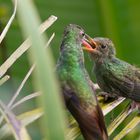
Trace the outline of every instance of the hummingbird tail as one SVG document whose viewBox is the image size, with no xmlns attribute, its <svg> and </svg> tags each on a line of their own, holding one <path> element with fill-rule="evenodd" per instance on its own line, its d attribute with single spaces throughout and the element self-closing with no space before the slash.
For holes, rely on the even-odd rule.
<svg viewBox="0 0 140 140">
<path fill-rule="evenodd" d="M 108 140 L 108 136 L 105 124 L 104 119 L 101 108 L 100 107 L 97 103 L 97 105 L 92 107 L 92 110 L 88 111 L 87 111 L 88 106 L 86 106 L 86 110 L 81 104 L 78 98 L 74 97 L 72 97 L 67 103 L 66 101 L 66 105 L 68 109 L 76 120 L 78 122 L 80 130 L 83 135 L 85 139 L 86 140 Z M 91 110 L 91 105 L 90 108 Z"/>
</svg>

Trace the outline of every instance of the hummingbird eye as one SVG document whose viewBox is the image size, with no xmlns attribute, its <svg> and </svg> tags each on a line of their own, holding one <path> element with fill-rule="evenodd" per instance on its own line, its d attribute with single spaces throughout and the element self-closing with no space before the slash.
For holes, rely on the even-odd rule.
<svg viewBox="0 0 140 140">
<path fill-rule="evenodd" d="M 82 30 L 80 33 L 84 38 L 85 34 Z"/>
<path fill-rule="evenodd" d="M 82 33 L 82 36 L 85 36 L 85 33 Z"/>
<path fill-rule="evenodd" d="M 101 48 L 104 49 L 106 48 L 106 45 L 101 45 Z"/>
</svg>

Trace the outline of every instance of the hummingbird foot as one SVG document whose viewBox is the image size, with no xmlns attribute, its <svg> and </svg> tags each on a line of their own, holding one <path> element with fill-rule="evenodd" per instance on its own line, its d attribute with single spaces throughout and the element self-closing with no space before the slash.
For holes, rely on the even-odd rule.
<svg viewBox="0 0 140 140">
<path fill-rule="evenodd" d="M 118 99 L 118 96 L 114 94 L 110 94 L 106 92 L 102 92 L 104 91 L 100 92 L 99 91 L 98 95 L 104 97 L 104 101 L 107 102 L 111 100 L 115 100 Z"/>
</svg>

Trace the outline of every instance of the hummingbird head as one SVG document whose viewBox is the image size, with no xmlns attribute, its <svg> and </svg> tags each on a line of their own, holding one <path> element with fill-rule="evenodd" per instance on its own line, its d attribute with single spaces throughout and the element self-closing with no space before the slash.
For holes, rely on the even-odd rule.
<svg viewBox="0 0 140 140">
<path fill-rule="evenodd" d="M 90 52 L 92 57 L 93 57 L 94 60 L 102 60 L 106 58 L 113 58 L 111 57 L 115 56 L 115 50 L 113 42 L 109 39 L 107 38 L 97 37 L 95 38 L 90 40 L 90 46 L 93 48 L 89 50 L 88 47 L 87 48 L 85 44 L 84 47 L 85 45 L 84 49 Z"/>
<path fill-rule="evenodd" d="M 84 59 L 82 47 L 85 46 L 82 44 L 86 44 L 86 48 L 89 50 L 93 48 L 91 47 L 89 39 L 90 37 L 86 34 L 85 34 L 84 30 L 79 26 L 74 24 L 70 24 L 65 28 L 63 37 L 62 42 L 60 48 L 60 53 L 63 54 L 61 55 L 66 57 L 63 57 L 64 62 L 65 61 L 69 61 L 69 63 L 73 62 L 72 63 L 77 61 L 78 62 L 79 62 L 79 58 L 81 63 L 82 61 L 83 63 Z"/>
<path fill-rule="evenodd" d="M 77 47 L 78 50 L 82 48 L 79 47 L 80 44 L 82 47 L 82 44 L 85 44 L 87 49 L 92 50 L 92 48 L 90 44 L 89 38 L 92 38 L 90 37 L 89 37 L 79 25 L 74 24 L 70 24 L 65 28 L 64 33 L 61 47 L 59 48 L 63 50 L 64 49 L 68 47 L 72 48 L 70 49 L 74 48 L 75 49 L 76 45 Z M 67 45 L 68 46 L 62 45 L 65 44 L 66 41 L 67 43 L 70 42 L 72 44 L 74 45 Z M 74 44 L 79 44 L 77 45 Z"/>
</svg>

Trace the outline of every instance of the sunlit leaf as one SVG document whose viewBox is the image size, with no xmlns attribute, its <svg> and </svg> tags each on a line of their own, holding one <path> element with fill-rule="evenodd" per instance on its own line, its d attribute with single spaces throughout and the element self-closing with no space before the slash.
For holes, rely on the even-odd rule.
<svg viewBox="0 0 140 140">
<path fill-rule="evenodd" d="M 17 119 L 20 121 L 23 128 L 35 121 L 40 118 L 43 114 L 43 112 L 41 108 L 37 108 L 37 109 L 32 110 L 19 115 L 18 117 L 17 115 Z M 10 136 L 11 134 L 12 136 L 12 132 L 9 126 L 10 125 L 6 123 L 6 124 L 1 127 L 0 130 L 0 139 L 2 139 Z M 24 128 L 22 133 L 25 133 L 26 129 L 25 131 Z"/>
<path fill-rule="evenodd" d="M 132 111 L 130 108 L 130 107 L 129 105 L 126 109 L 125 107 L 125 111 L 124 109 L 121 114 L 116 117 L 113 122 L 109 125 L 108 130 L 108 135 L 110 136 L 121 123 L 127 118 Z"/>
<path fill-rule="evenodd" d="M 12 112 L 0 101 L 0 111 L 4 117 L 6 121 L 8 126 L 12 132 L 12 133 L 16 140 L 31 140 L 31 139 L 26 129 L 20 122 Z"/>
<path fill-rule="evenodd" d="M 12 15 L 4 29 L 0 35 L 0 45 L 1 43 L 5 37 L 14 19 L 16 14 L 17 8 L 17 0 L 13 0 L 14 8 L 13 14 Z"/>
<path fill-rule="evenodd" d="M 108 114 L 110 112 L 116 107 L 122 103 L 122 102 L 126 99 L 121 97 L 116 100 L 109 103 L 104 103 L 102 104 L 102 108 L 104 116 Z"/>
<path fill-rule="evenodd" d="M 121 130 L 121 131 L 115 138 L 114 136 L 114 140 L 119 140 L 123 138 L 125 136 L 137 126 L 140 122 L 140 115 L 138 115 L 132 119 L 124 128 L 125 129 Z"/>
<path fill-rule="evenodd" d="M 0 86 L 4 84 L 8 79 L 9 81 L 10 76 L 9 75 L 5 75 L 1 80 L 0 78 Z"/>
<path fill-rule="evenodd" d="M 22 54 L 28 50 L 31 45 L 30 39 L 29 38 L 27 39 L 13 52 L 10 56 L 0 67 L 0 77 L 2 77 L 7 71 L 15 62 L 19 57 L 21 57 Z M 57 19 L 57 17 L 56 17 L 52 15 L 53 16 L 51 16 L 40 25 L 39 29 L 39 33 L 41 34 L 51 26 Z"/>
</svg>

